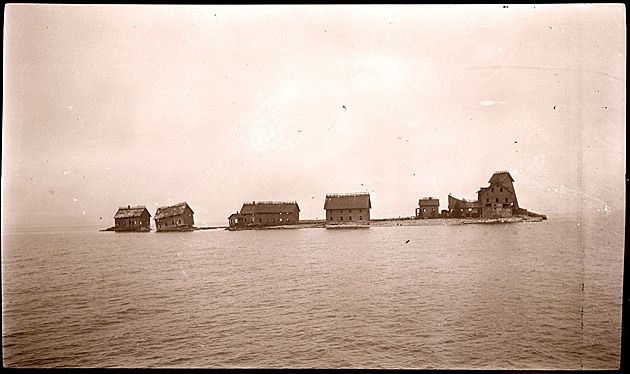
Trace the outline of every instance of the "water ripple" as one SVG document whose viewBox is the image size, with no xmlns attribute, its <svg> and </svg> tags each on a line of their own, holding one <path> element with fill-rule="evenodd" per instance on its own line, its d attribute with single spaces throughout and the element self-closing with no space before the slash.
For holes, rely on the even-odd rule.
<svg viewBox="0 0 630 374">
<path fill-rule="evenodd" d="M 248 232 L 203 231 L 168 235 L 114 235 L 99 233 L 55 233 L 36 235 L 5 235 L 3 246 L 3 356 L 5 367 L 231 367 L 485 369 L 613 369 L 619 364 L 623 240 L 598 229 L 585 232 L 580 247 L 575 223 L 550 221 L 536 225 L 480 226 L 374 227 L 368 230 L 292 230 Z"/>
</svg>

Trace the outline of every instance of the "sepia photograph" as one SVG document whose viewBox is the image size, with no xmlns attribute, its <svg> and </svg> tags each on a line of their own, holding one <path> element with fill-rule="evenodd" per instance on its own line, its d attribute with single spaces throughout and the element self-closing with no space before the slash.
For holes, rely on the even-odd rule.
<svg viewBox="0 0 630 374">
<path fill-rule="evenodd" d="M 1 266 L 2 270 L 2 360 L 4 368 L 175 368 L 493 370 L 620 370 L 621 364 L 626 188 L 626 15 L 625 4 L 351 5 L 113 5 L 12 3 L 4 6 L 3 57 Z"/>
</svg>

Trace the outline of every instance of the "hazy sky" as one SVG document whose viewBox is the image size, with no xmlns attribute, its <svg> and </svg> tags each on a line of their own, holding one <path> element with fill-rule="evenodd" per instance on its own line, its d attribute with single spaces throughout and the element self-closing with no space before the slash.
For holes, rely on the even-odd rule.
<svg viewBox="0 0 630 374">
<path fill-rule="evenodd" d="M 195 212 L 197 226 L 227 224 L 227 217 L 248 200 L 298 200 L 303 219 L 323 218 L 325 193 L 370 191 L 374 218 L 413 216 L 419 197 L 438 196 L 441 209 L 447 209 L 447 194 L 476 199 L 476 190 L 486 185 L 494 170 L 510 170 L 521 207 L 551 216 L 622 213 L 625 199 L 626 30 L 625 9 L 622 5 L 432 6 L 95 6 L 9 5 L 5 7 L 2 174 L 3 224 L 58 224 L 111 226 L 118 206 L 146 204 L 152 216 L 158 206 L 187 201 Z"/>
</svg>

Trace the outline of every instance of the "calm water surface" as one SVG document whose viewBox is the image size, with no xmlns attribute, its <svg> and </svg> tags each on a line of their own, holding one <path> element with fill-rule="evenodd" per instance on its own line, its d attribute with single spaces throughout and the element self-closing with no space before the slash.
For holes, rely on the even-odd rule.
<svg viewBox="0 0 630 374">
<path fill-rule="evenodd" d="M 355 230 L 304 229 L 230 232 L 219 230 L 176 233 L 23 232 L 4 233 L 2 252 L 3 300 L 3 359 L 6 367 L 287 367 L 562 369 L 617 368 L 619 364 L 623 253 L 623 222 L 615 226 L 587 225 L 565 220 L 551 220 L 540 223 L 404 227 L 377 227 Z"/>
</svg>

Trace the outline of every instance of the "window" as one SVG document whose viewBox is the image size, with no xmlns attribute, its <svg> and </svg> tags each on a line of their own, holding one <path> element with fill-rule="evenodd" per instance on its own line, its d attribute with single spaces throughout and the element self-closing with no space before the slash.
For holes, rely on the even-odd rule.
<svg viewBox="0 0 630 374">
<path fill-rule="evenodd" d="M 435 208 L 432 208 L 432 212 L 435 212 Z"/>
<path fill-rule="evenodd" d="M 350 213 L 353 211 L 350 209 L 349 212 Z"/>
<path fill-rule="evenodd" d="M 350 222 L 352 220 L 352 216 L 349 216 L 348 219 Z"/>
<path fill-rule="evenodd" d="M 500 188 L 500 192 L 503 192 L 503 188 Z"/>
<path fill-rule="evenodd" d="M 360 210 L 358 211 L 362 213 L 362 209 L 358 209 Z"/>
<path fill-rule="evenodd" d="M 333 219 L 333 218 L 331 215 L 329 218 L 329 221 L 332 221 Z"/>
<path fill-rule="evenodd" d="M 496 198 L 495 201 L 496 202 L 498 203 L 499 202 L 499 198 Z"/>
<path fill-rule="evenodd" d="M 359 220 L 362 220 L 362 216 L 359 216 Z"/>
<path fill-rule="evenodd" d="M 494 188 L 493 189 L 492 187 L 491 192 L 494 192 Z"/>
<path fill-rule="evenodd" d="M 340 217 L 340 221 L 343 221 L 343 217 Z"/>
<path fill-rule="evenodd" d="M 343 210 L 341 210 L 341 213 L 343 213 Z"/>
<path fill-rule="evenodd" d="M 488 199 L 487 197 L 486 202 L 489 202 L 489 198 Z"/>
<path fill-rule="evenodd" d="M 283 219 L 281 218 L 280 217 L 279 222 L 283 222 Z"/>
<path fill-rule="evenodd" d="M 426 208 L 422 208 L 424 209 L 421 211 L 426 212 Z"/>
<path fill-rule="evenodd" d="M 508 198 L 505 198 L 505 202 L 507 203 L 508 202 Z"/>
<path fill-rule="evenodd" d="M 262 219 L 260 217 L 259 219 L 259 223 L 262 223 Z"/>
</svg>

